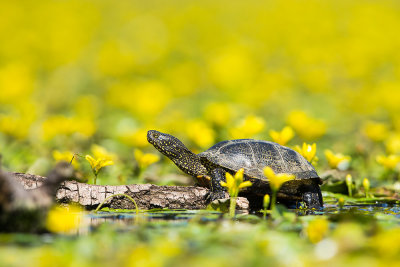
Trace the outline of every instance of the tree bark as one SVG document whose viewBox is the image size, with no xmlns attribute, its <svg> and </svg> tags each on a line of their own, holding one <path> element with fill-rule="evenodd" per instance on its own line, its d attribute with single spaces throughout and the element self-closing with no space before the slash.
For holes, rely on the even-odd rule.
<svg viewBox="0 0 400 267">
<path fill-rule="evenodd" d="M 209 189 L 196 186 L 159 186 L 151 184 L 142 184 L 120 185 L 113 186 L 109 185 L 94 185 L 75 182 L 77 181 L 67 181 L 62 184 L 58 190 L 56 196 L 56 200 L 61 203 L 67 203 L 69 202 L 78 203 L 88 209 L 94 209 L 107 198 L 115 194 L 125 194 L 133 198 L 137 204 L 139 209 L 167 208 L 172 209 L 205 209 L 208 204 L 206 200 Z M 41 186 L 46 177 L 28 174 L 18 173 L 9 173 L 23 185 L 25 189 L 29 190 Z M 117 209 L 135 209 L 135 205 L 127 198 L 123 196 L 115 196 L 104 203 L 103 207 L 107 207 Z M 249 210 L 249 202 L 244 198 L 238 198 L 237 209 L 245 211 Z"/>
</svg>

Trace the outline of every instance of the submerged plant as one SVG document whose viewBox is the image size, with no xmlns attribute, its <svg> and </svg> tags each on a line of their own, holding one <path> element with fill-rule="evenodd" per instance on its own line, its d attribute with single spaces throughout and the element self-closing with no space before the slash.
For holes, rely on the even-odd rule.
<svg viewBox="0 0 400 267">
<path fill-rule="evenodd" d="M 227 172 L 226 175 L 226 182 L 221 181 L 220 183 L 222 186 L 227 188 L 231 199 L 230 200 L 230 207 L 229 211 L 230 217 L 234 217 L 235 213 L 236 202 L 240 189 L 247 187 L 249 187 L 253 184 L 249 181 L 243 181 L 243 177 L 244 169 L 242 168 L 236 172 L 234 176 Z"/>
</svg>

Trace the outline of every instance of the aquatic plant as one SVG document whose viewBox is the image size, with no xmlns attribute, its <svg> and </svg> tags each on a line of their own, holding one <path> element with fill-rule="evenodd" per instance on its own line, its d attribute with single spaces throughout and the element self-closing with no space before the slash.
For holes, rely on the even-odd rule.
<svg viewBox="0 0 400 267">
<path fill-rule="evenodd" d="M 265 176 L 269 181 L 270 187 L 272 192 L 271 205 L 271 210 L 274 210 L 276 205 L 277 197 L 277 193 L 282 185 L 286 182 L 294 179 L 295 177 L 294 175 L 290 174 L 281 173 L 277 174 L 269 167 L 265 167 L 263 170 Z"/>
<path fill-rule="evenodd" d="M 243 177 L 244 169 L 242 168 L 236 172 L 234 176 L 227 172 L 226 175 L 226 182 L 221 181 L 220 184 L 224 187 L 226 187 L 230 196 L 230 205 L 229 214 L 232 219 L 235 215 L 235 210 L 237 198 L 241 188 L 249 187 L 253 184 L 249 181 L 243 181 Z"/>
</svg>

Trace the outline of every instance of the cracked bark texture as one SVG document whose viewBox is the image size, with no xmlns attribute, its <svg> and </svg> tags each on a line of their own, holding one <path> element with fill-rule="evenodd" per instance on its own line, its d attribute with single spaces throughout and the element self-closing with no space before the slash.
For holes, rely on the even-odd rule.
<svg viewBox="0 0 400 267">
<path fill-rule="evenodd" d="M 117 186 L 105 185 L 92 185 L 83 183 L 79 183 L 75 181 L 67 181 L 62 184 L 58 190 L 56 196 L 57 201 L 63 203 L 73 202 L 78 203 L 88 209 L 94 209 L 107 198 L 115 194 L 125 194 L 133 198 L 140 209 L 168 208 L 171 209 L 203 209 L 207 207 L 206 197 L 209 190 L 206 188 L 194 186 L 160 186 L 149 184 L 115 185 Z M 28 174 L 18 173 L 9 173 L 23 185 L 25 189 L 29 190 L 40 187 L 46 177 Z M 134 205 L 130 200 L 123 196 L 116 196 L 104 203 L 103 207 L 107 207 L 117 209 L 135 209 Z M 242 210 L 248 210 L 250 206 L 246 198 L 238 198 L 237 209 Z"/>
</svg>

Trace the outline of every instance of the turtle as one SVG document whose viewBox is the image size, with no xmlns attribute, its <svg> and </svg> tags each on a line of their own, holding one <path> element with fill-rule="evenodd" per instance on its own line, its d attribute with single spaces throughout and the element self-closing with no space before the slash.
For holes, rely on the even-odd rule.
<svg viewBox="0 0 400 267">
<path fill-rule="evenodd" d="M 205 151 L 198 154 L 193 153 L 177 138 L 169 134 L 160 132 L 156 130 L 149 130 L 147 134 L 148 142 L 153 145 L 156 149 L 166 156 L 185 173 L 199 179 L 197 183 L 210 188 L 209 199 L 213 200 L 225 198 L 226 194 L 226 190 L 221 186 L 220 182 L 225 181 L 226 172 L 233 174 L 243 167 L 244 171 L 244 180 L 248 180 L 252 182 L 252 186 L 244 189 L 242 193 L 248 195 L 263 196 L 271 193 L 268 179 L 264 176 L 263 171 L 264 167 L 269 166 L 276 173 L 282 173 L 293 174 L 295 179 L 284 183 L 278 193 L 278 199 L 295 203 L 304 202 L 308 208 L 312 208 L 319 209 L 323 207 L 323 201 L 321 191 L 319 186 L 322 182 L 315 169 L 304 157 L 294 150 L 276 143 L 268 141 L 249 139 L 241 139 L 222 141 L 214 145 Z"/>
</svg>

